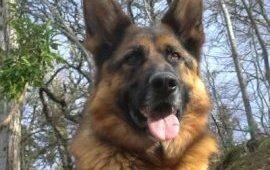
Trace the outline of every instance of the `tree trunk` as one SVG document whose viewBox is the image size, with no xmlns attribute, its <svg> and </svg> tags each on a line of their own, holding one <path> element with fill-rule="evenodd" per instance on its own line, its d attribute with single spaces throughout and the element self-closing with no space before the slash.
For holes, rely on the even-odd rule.
<svg viewBox="0 0 270 170">
<path fill-rule="evenodd" d="M 0 170 L 7 170 L 8 168 L 8 147 L 9 149 L 8 142 L 8 130 L 9 129 L 5 128 L 1 130 L 0 131 L 0 166 Z M 7 103 L 5 102 L 3 98 L 1 98 L 0 101 L 0 121 L 2 121 L 6 115 L 8 108 Z"/>
<path fill-rule="evenodd" d="M 269 33 L 270 31 L 270 21 L 268 17 L 268 15 L 265 9 L 266 6 L 262 0 L 258 0 L 258 3 L 261 14 L 264 19 L 266 24 L 267 24 L 267 29 Z M 265 3 L 267 3 L 266 1 Z"/>
<path fill-rule="evenodd" d="M 16 103 L 12 109 L 13 102 L 9 102 L 1 93 L 0 96 L 0 170 L 21 170 L 20 159 L 20 147 L 21 135 L 20 114 L 20 104 Z M 12 2 L 12 0 L 0 0 L 0 53 L 7 53 L 9 48 L 13 43 L 9 41 L 10 31 L 6 25 L 7 17 L 7 4 Z M 4 59 L 5 55 L 1 55 L 0 60 L 0 66 Z"/>
<path fill-rule="evenodd" d="M 249 20 L 250 18 L 252 28 L 254 29 L 255 33 L 256 36 L 261 47 L 262 51 L 262 55 L 265 67 L 265 76 L 268 83 L 268 86 L 270 86 L 270 73 L 269 58 L 268 51 L 265 43 L 262 37 L 256 22 L 254 18 L 253 19 L 252 8 L 249 8 L 245 0 L 241 0 L 248 15 Z"/>
<path fill-rule="evenodd" d="M 248 125 L 251 138 L 252 139 L 256 139 L 259 132 L 259 130 L 255 121 L 253 117 L 252 111 L 249 98 L 246 87 L 247 87 L 247 83 L 245 79 L 241 70 L 241 66 L 239 53 L 238 53 L 236 41 L 234 33 L 230 15 L 224 0 L 220 0 L 220 2 L 222 10 L 226 24 L 229 40 L 231 47 L 232 56 L 236 71 L 238 80 L 240 87 L 242 98 L 244 105 Z"/>
<path fill-rule="evenodd" d="M 5 128 L 1 130 L 0 131 L 0 170 L 4 170 L 8 169 L 8 164 L 7 166 L 8 161 L 7 157 L 8 153 L 8 130 L 9 129 Z M 5 8 L 3 0 L 0 0 L 0 54 L 1 52 L 0 59 L 0 66 L 1 66 L 3 58 L 3 54 L 6 49 L 6 30 L 4 22 L 5 22 L 4 17 L 5 19 Z M 2 122 L 6 116 L 8 112 L 8 104 L 2 96 L 4 96 L 0 94 L 0 122 Z"/>
</svg>

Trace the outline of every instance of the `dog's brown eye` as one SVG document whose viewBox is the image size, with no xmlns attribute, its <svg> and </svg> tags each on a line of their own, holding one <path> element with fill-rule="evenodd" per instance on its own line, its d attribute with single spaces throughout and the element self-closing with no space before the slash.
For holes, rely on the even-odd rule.
<svg viewBox="0 0 270 170">
<path fill-rule="evenodd" d="M 138 61 L 139 60 L 138 56 L 137 56 L 134 54 L 130 54 L 128 55 L 127 55 L 125 59 L 125 63 L 129 65 L 135 65 Z"/>
<path fill-rule="evenodd" d="M 179 62 L 181 58 L 180 54 L 177 52 L 176 53 L 176 48 L 170 45 L 167 45 L 165 48 L 165 54 L 167 61 L 173 64 L 175 64 Z"/>
<path fill-rule="evenodd" d="M 168 54 L 167 58 L 169 62 L 174 63 L 178 63 L 180 61 L 181 57 L 177 52 L 173 52 L 169 54 Z"/>
<path fill-rule="evenodd" d="M 144 56 L 143 54 L 135 53 L 131 53 L 133 54 L 129 54 L 125 57 L 124 62 L 126 64 L 130 66 L 136 66 L 141 64 L 144 60 Z"/>
<path fill-rule="evenodd" d="M 133 65 L 137 65 L 141 63 L 142 62 L 143 62 L 145 54 L 144 53 L 143 48 L 139 47 L 137 48 L 126 55 L 124 61 L 125 63 L 132 66 Z"/>
</svg>

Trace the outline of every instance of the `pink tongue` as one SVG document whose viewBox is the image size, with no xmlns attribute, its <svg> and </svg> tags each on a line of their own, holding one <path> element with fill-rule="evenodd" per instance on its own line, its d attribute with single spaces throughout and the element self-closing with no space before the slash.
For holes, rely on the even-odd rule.
<svg viewBox="0 0 270 170">
<path fill-rule="evenodd" d="M 162 141 L 167 140 L 173 139 L 174 138 L 178 135 L 179 129 L 179 123 L 178 118 L 173 114 L 171 114 L 163 118 L 158 119 L 158 120 L 150 118 L 148 118 L 148 121 L 147 121 L 150 132 L 154 137 Z"/>
</svg>

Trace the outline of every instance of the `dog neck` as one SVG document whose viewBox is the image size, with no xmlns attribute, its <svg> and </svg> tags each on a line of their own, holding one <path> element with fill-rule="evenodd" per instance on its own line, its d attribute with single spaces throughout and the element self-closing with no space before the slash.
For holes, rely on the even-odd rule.
<svg viewBox="0 0 270 170">
<path fill-rule="evenodd" d="M 170 146 L 174 143 L 164 142 L 166 143 L 157 142 L 151 147 L 143 153 L 132 154 L 124 149 L 115 146 L 101 139 L 92 132 L 92 133 L 81 128 L 81 133 L 77 136 L 73 142 L 71 149 L 77 159 L 76 166 L 77 170 L 88 170 L 111 169 L 124 169 L 131 170 L 135 169 L 146 170 L 152 169 L 156 170 L 173 169 L 184 169 L 187 167 L 194 167 L 194 169 L 189 170 L 199 170 L 195 168 L 198 167 L 206 167 L 208 163 L 208 159 L 211 154 L 216 151 L 216 147 L 215 140 L 211 136 L 206 133 L 203 135 L 198 137 L 196 143 L 190 144 L 189 149 L 184 151 L 179 148 L 177 157 L 175 157 L 176 152 L 172 153 Z M 210 146 L 207 148 L 201 146 L 203 146 Z M 192 155 L 190 156 L 184 156 L 186 155 Z M 178 154 L 181 152 L 183 154 Z M 175 151 L 178 149 L 174 149 Z"/>
</svg>

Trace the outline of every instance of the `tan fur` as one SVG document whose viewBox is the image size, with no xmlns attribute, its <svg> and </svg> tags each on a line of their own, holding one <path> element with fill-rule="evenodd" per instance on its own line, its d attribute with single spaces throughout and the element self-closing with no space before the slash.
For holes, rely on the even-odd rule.
<svg viewBox="0 0 270 170">
<path fill-rule="evenodd" d="M 203 31 L 199 22 L 201 18 L 199 17 L 190 18 L 191 23 L 187 20 L 182 19 L 185 14 L 181 13 L 176 19 L 188 25 L 188 30 L 184 30 L 184 35 L 176 32 L 172 26 L 169 26 L 170 18 L 177 14 L 174 13 L 172 8 L 165 17 L 163 23 L 152 29 L 156 38 L 151 37 L 148 32 L 132 24 L 128 24 L 127 19 L 112 0 L 108 0 L 108 4 L 103 0 L 84 0 L 86 10 L 87 34 L 87 41 L 88 47 L 94 55 L 98 68 L 98 80 L 92 94 L 91 98 L 87 101 L 82 120 L 77 133 L 71 145 L 71 152 L 76 157 L 76 170 L 206 170 L 208 166 L 208 161 L 211 155 L 217 151 L 217 146 L 215 138 L 208 131 L 208 114 L 211 108 L 211 103 L 204 85 L 199 75 L 199 53 L 204 37 Z M 151 67 L 163 67 L 166 62 L 160 53 L 167 44 L 171 44 L 176 47 L 177 51 L 182 57 L 185 62 L 181 62 L 176 68 L 181 79 L 189 90 L 189 100 L 186 106 L 184 115 L 180 122 L 180 131 L 177 137 L 169 141 L 158 142 L 149 137 L 149 134 L 137 132 L 135 128 L 127 121 L 117 103 L 118 99 L 118 93 L 122 85 L 126 83 L 125 75 L 128 71 L 128 66 L 123 66 L 121 71 L 114 72 L 110 70 L 111 62 L 120 61 L 125 54 L 131 47 L 141 45 L 148 51 L 147 58 L 148 62 L 143 65 L 141 69 L 146 70 Z M 124 22 L 126 27 L 124 36 L 115 51 L 109 56 L 112 60 L 108 62 L 100 60 L 97 57 L 104 42 L 118 42 L 116 36 L 112 34 L 118 23 L 109 24 L 113 22 Z M 173 2 L 174 4 L 183 8 L 195 8 L 199 14 L 201 11 L 201 4 L 196 0 L 182 0 Z M 191 52 L 187 51 L 182 43 L 179 42 L 179 37 L 186 38 L 188 37 L 196 42 Z M 109 19 L 104 18 L 104 24 L 99 25 L 101 28 L 101 32 L 97 27 L 103 15 L 97 8 L 105 10 L 107 15 L 112 15 Z M 90 9 L 93 9 L 93 5 L 97 6 L 93 14 Z M 144 71 L 137 70 L 142 75 Z M 185 9 L 183 13 L 188 13 Z M 196 21 L 194 26 L 192 21 Z M 177 33 L 177 38 L 173 32 Z M 96 21 L 95 17 L 100 18 Z"/>
<path fill-rule="evenodd" d="M 141 170 L 156 170 L 160 169 L 177 170 L 207 170 L 209 156 L 213 153 L 217 151 L 215 139 L 207 133 L 207 117 L 206 113 L 210 108 L 209 100 L 203 84 L 197 76 L 193 77 L 194 73 L 186 72 L 186 81 L 191 85 L 192 91 L 192 100 L 191 100 L 184 117 L 181 121 L 181 131 L 179 136 L 172 141 L 162 143 L 164 149 L 165 157 L 161 159 L 156 151 L 160 144 L 154 143 L 144 136 L 137 135 L 131 127 L 122 120 L 121 116 L 117 114 L 118 110 L 115 106 L 115 97 L 112 91 L 108 91 L 103 87 L 109 85 L 111 81 L 115 81 L 112 88 L 117 88 L 121 82 L 121 78 L 112 76 L 111 80 L 105 80 L 97 87 L 96 92 L 93 97 L 89 102 L 89 107 L 86 111 L 78 133 L 72 145 L 72 151 L 77 159 L 77 170 L 91 170 L 112 169 L 114 170 L 127 169 L 131 166 Z M 111 140 L 115 142 L 112 146 L 109 141 L 103 141 L 102 138 L 103 135 L 111 136 Z M 162 162 L 168 162 L 167 167 L 159 167 Z M 134 154 L 125 151 L 125 148 L 129 148 L 129 150 L 134 150 Z M 98 136 L 93 132 L 92 128 L 100 135 Z M 123 146 L 119 149 L 113 145 Z M 103 122 L 100 124 L 94 124 L 97 122 Z M 91 111 L 92 115 L 89 114 Z"/>
</svg>

